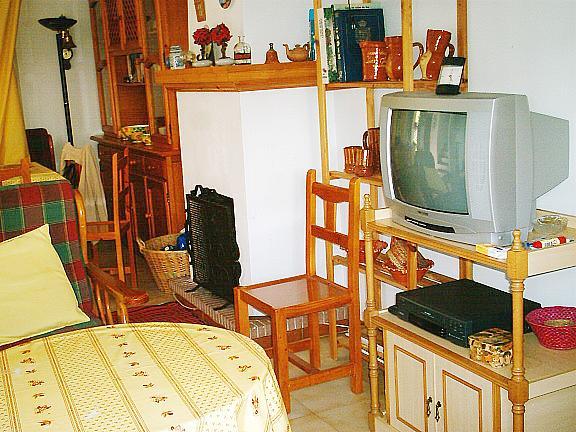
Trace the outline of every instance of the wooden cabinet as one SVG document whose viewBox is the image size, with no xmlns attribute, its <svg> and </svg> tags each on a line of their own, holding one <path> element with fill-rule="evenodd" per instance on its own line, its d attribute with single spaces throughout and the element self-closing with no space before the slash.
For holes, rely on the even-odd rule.
<svg viewBox="0 0 576 432">
<path fill-rule="evenodd" d="M 552 248 L 529 251 L 523 248 L 519 231 L 514 232 L 514 240 L 506 260 L 498 260 L 476 252 L 474 245 L 468 245 L 430 236 L 410 230 L 393 222 L 390 209 L 373 209 L 367 204 L 362 211 L 362 228 L 364 232 L 367 251 L 372 249 L 373 234 L 380 233 L 404 239 L 411 245 L 407 256 L 409 286 L 416 287 L 416 255 L 419 246 L 458 258 L 461 278 L 472 278 L 472 263 L 483 265 L 506 273 L 510 283 L 513 317 L 513 366 L 495 369 L 484 363 L 469 359 L 469 348 L 463 348 L 404 321 L 388 312 L 376 310 L 374 262 L 372 254 L 366 254 L 366 271 L 367 293 L 365 320 L 369 342 L 369 370 L 371 389 L 370 425 L 372 432 L 382 415 L 379 408 L 376 330 L 381 329 L 387 341 L 384 345 L 387 373 L 385 378 L 386 416 L 396 429 L 402 430 L 403 425 L 411 424 L 429 431 L 495 431 L 534 432 L 544 430 L 547 424 L 538 418 L 538 413 L 554 412 L 554 431 L 572 431 L 576 422 L 576 415 L 573 402 L 576 398 L 576 350 L 560 351 L 543 348 L 538 342 L 534 334 L 523 334 L 523 295 L 525 278 L 576 266 L 576 243 L 571 243 Z M 432 428 L 425 414 L 427 399 L 432 396 L 435 409 L 437 402 L 442 403 L 439 422 Z M 576 234 L 576 217 L 566 216 L 569 223 L 564 235 L 572 237 Z M 465 411 L 468 417 L 459 418 L 460 411 Z M 548 213 L 538 210 L 537 217 Z M 414 390 L 419 396 L 410 395 Z"/>
<path fill-rule="evenodd" d="M 188 49 L 187 0 L 90 0 L 92 31 L 100 101 L 102 126 L 105 133 L 118 136 L 120 127 L 137 124 L 149 124 L 154 141 L 170 146 L 170 138 L 166 136 L 166 112 L 162 89 L 154 80 L 154 73 L 165 68 L 165 63 L 169 50 L 169 44 L 180 45 L 184 51 Z"/>
<path fill-rule="evenodd" d="M 389 410 L 390 425 L 401 432 L 425 431 L 446 432 L 492 432 L 492 383 L 406 339 L 389 331 L 386 337 L 386 369 L 389 379 Z"/>
<path fill-rule="evenodd" d="M 129 147 L 130 171 L 130 176 L 134 191 L 135 202 L 136 224 L 139 236 L 144 240 L 158 236 L 180 231 L 184 226 L 185 217 L 184 204 L 184 197 L 180 154 L 178 150 L 153 148 L 141 145 L 131 144 L 116 138 L 100 137 L 91 137 L 98 142 L 101 176 L 108 208 L 112 208 L 110 200 L 112 195 L 111 170 L 111 162 L 112 154 L 123 151 L 124 148 Z"/>
</svg>

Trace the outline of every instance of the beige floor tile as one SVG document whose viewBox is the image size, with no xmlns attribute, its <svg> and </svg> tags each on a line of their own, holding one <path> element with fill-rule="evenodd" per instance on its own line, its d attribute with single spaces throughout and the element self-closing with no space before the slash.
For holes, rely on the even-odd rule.
<svg viewBox="0 0 576 432">
<path fill-rule="evenodd" d="M 363 400 L 342 406 L 340 406 L 324 411 L 315 412 L 315 414 L 339 432 L 368 432 L 369 428 L 368 423 L 369 399 L 365 398 Z"/>
<path fill-rule="evenodd" d="M 293 398 L 291 400 L 291 411 L 288 416 L 290 421 L 302 417 L 313 413 L 308 408 L 298 401 Z"/>
<path fill-rule="evenodd" d="M 290 420 L 290 424 L 293 432 L 338 432 L 338 431 L 314 414 L 310 414 L 294 420 Z"/>
<path fill-rule="evenodd" d="M 362 401 L 370 406 L 367 398 L 368 392 L 366 386 L 363 393 L 359 394 L 352 393 L 349 386 L 349 377 L 340 379 L 301 389 L 291 392 L 292 399 L 296 400 L 314 412 L 320 412 Z"/>
</svg>

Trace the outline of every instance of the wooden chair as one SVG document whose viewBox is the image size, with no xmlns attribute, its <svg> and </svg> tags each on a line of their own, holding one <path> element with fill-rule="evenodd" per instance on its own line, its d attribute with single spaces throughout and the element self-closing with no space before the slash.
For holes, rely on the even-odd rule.
<svg viewBox="0 0 576 432">
<path fill-rule="evenodd" d="M 31 183 L 30 162 L 27 158 L 22 158 L 20 164 L 8 165 L 0 165 L 0 187 L 3 181 L 15 177 L 22 176 L 22 183 Z"/>
<path fill-rule="evenodd" d="M 86 222 L 86 240 L 92 242 L 93 262 L 98 266 L 98 245 L 93 242 L 100 241 L 115 241 L 116 268 L 104 268 L 112 274 L 118 274 L 120 281 L 126 281 L 126 273 L 129 273 L 131 286 L 136 287 L 136 271 L 134 249 L 134 223 L 132 219 L 133 193 L 129 175 L 129 167 L 128 148 L 122 153 L 117 153 L 112 156 L 112 221 Z M 122 236 L 126 236 L 128 255 L 128 266 L 124 265 L 122 242 Z"/>
<path fill-rule="evenodd" d="M 52 136 L 47 131 L 45 128 L 25 129 L 30 158 L 32 162 L 37 162 L 53 171 L 57 171 L 54 152 Z"/>
<path fill-rule="evenodd" d="M 350 375 L 351 390 L 355 393 L 362 392 L 362 370 L 359 295 L 358 283 L 359 277 L 359 220 L 360 200 L 359 191 L 360 183 L 354 178 L 350 183 L 349 189 L 315 182 L 316 174 L 315 170 L 310 170 L 307 175 L 306 188 L 306 274 L 302 275 L 249 286 L 235 288 L 235 314 L 237 331 L 245 335 L 249 335 L 248 304 L 270 316 L 272 328 L 273 363 L 286 408 L 290 412 L 290 391 Z M 345 305 L 349 307 L 349 362 L 332 368 L 320 370 L 320 331 L 318 313 L 322 311 L 329 311 Z M 316 274 L 316 239 L 321 239 L 332 244 L 340 246 L 348 251 L 348 286 L 344 287 Z M 288 318 L 305 315 L 308 319 L 308 339 L 288 344 L 286 322 Z M 348 203 L 348 230 L 347 235 L 336 231 L 334 223 L 337 203 Z M 316 225 L 316 198 L 322 199 L 325 203 L 327 225 L 323 226 Z M 290 378 L 288 372 L 289 361 L 307 373 L 305 376 Z M 310 362 L 306 362 L 293 353 L 302 349 L 310 349 Z"/>
</svg>

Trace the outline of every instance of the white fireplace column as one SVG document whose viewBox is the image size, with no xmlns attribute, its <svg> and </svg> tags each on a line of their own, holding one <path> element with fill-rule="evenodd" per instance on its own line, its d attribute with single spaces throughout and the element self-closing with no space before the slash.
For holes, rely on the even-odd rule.
<svg viewBox="0 0 576 432">
<path fill-rule="evenodd" d="M 320 169 L 318 114 L 315 88 L 302 88 L 246 92 L 178 92 L 178 111 L 185 192 L 189 192 L 198 184 L 215 189 L 220 193 L 234 198 L 237 239 L 240 248 L 242 272 L 241 284 L 250 284 L 305 273 L 305 175 L 309 168 Z"/>
</svg>

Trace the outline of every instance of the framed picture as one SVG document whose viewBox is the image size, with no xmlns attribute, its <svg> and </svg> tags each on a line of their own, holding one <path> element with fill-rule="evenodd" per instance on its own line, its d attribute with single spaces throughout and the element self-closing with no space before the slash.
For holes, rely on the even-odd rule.
<svg viewBox="0 0 576 432">
<path fill-rule="evenodd" d="M 233 0 L 218 0 L 220 5 L 223 9 L 227 9 L 230 5 L 232 1 Z"/>
<path fill-rule="evenodd" d="M 445 57 L 441 66 L 436 88 L 436 94 L 441 95 L 455 95 L 460 93 L 460 86 L 463 74 L 464 65 L 466 59 L 463 57 Z"/>
</svg>

